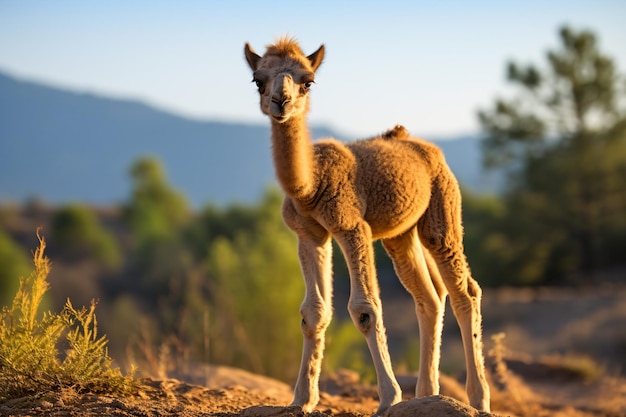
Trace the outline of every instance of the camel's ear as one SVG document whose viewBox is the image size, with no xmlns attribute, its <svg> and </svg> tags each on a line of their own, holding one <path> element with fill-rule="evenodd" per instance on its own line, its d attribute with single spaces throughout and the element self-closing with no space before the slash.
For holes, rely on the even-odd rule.
<svg viewBox="0 0 626 417">
<path fill-rule="evenodd" d="M 311 65 L 314 72 L 318 69 L 322 62 L 324 57 L 325 49 L 324 45 L 323 44 L 318 48 L 319 49 L 307 57 Z"/>
<path fill-rule="evenodd" d="M 246 59 L 250 67 L 253 71 L 256 71 L 258 63 L 261 58 L 262 57 L 257 54 L 256 54 L 248 42 L 245 45 L 244 51 Z"/>
</svg>

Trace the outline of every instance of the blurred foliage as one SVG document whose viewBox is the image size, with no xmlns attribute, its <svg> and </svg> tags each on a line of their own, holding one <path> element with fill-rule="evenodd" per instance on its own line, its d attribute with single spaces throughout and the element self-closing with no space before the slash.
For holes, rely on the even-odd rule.
<svg viewBox="0 0 626 417">
<path fill-rule="evenodd" d="M 121 254 L 113 235 L 101 225 L 98 218 L 92 209 L 85 205 L 79 204 L 71 204 L 59 208 L 52 220 L 52 241 L 56 249 L 69 258 L 77 260 L 88 258 L 96 261 L 107 269 L 116 269 L 120 267 L 122 262 Z"/>
<path fill-rule="evenodd" d="M 125 208 L 124 217 L 139 245 L 148 240 L 159 239 L 165 239 L 175 234 L 189 220 L 190 212 L 186 198 L 179 192 L 170 186 L 167 180 L 165 172 L 161 164 L 156 158 L 144 157 L 137 160 L 131 167 L 129 172 L 132 183 L 132 194 L 130 200 Z"/>
<path fill-rule="evenodd" d="M 507 166 L 510 173 L 509 187 L 503 198 L 504 212 L 490 219 L 493 227 L 487 230 L 480 251 L 473 246 L 474 254 L 481 252 L 481 256 L 494 255 L 494 271 L 499 271 L 505 283 L 518 285 L 571 283 L 610 267 L 624 264 L 626 256 L 622 249 L 626 243 L 626 96 L 624 80 L 618 73 L 612 59 L 600 52 L 595 34 L 588 31 L 575 31 L 565 26 L 560 31 L 561 48 L 547 52 L 547 68 L 509 63 L 507 69 L 509 82 L 516 87 L 517 94 L 510 100 L 498 99 L 492 109 L 479 111 L 479 119 L 486 135 L 483 144 L 485 166 Z M 473 208 L 471 200 L 468 214 Z"/>
<path fill-rule="evenodd" d="M 208 284 L 198 276 L 199 268 L 185 239 L 185 230 L 193 219 L 186 198 L 169 184 L 164 170 L 159 160 L 151 157 L 144 157 L 137 160 L 129 171 L 132 184 L 131 195 L 123 210 L 123 220 L 130 234 L 131 246 L 127 274 L 134 279 L 119 284 L 114 295 L 117 299 L 115 314 L 120 318 L 127 317 L 134 328 L 147 326 L 155 330 L 153 343 L 160 344 L 167 338 L 174 338 L 192 346 L 199 345 L 202 335 L 192 326 L 208 307 Z M 122 301 L 125 294 L 131 294 L 138 303 L 137 308 Z M 139 324 L 140 319 L 149 322 Z M 144 311 L 137 316 L 132 314 Z"/>
<path fill-rule="evenodd" d="M 375 383 L 376 379 L 375 369 L 371 359 L 366 340 L 354 325 L 351 319 L 333 320 L 327 331 L 326 338 L 326 349 L 324 353 L 323 368 L 326 373 L 330 375 L 334 375 L 336 371 L 342 368 L 346 368 L 358 372 L 361 380 Z"/>
<path fill-rule="evenodd" d="M 147 294 L 159 304 L 164 301 L 158 297 L 173 297 L 179 302 L 181 285 L 190 270 L 190 263 L 181 236 L 183 226 L 190 221 L 190 210 L 183 195 L 172 187 L 169 183 L 162 165 L 156 158 L 145 157 L 137 160 L 129 170 L 132 184 L 132 192 L 129 200 L 124 207 L 123 216 L 132 238 L 132 248 L 131 267 L 133 274 L 137 276 L 132 289 Z"/>
<path fill-rule="evenodd" d="M 298 311 L 304 294 L 304 286 L 297 256 L 295 235 L 284 226 L 280 215 L 283 197 L 276 189 L 270 189 L 254 212 L 254 222 L 247 222 L 248 228 L 237 228 L 226 234 L 219 234 L 209 245 L 206 266 L 211 285 L 211 298 L 213 302 L 211 328 L 211 357 L 216 363 L 222 361 L 282 379 L 290 380 L 297 374 L 301 348 L 301 336 Z M 219 223 L 218 219 L 223 216 L 226 221 L 234 214 L 229 210 L 221 214 L 217 210 L 202 219 L 207 225 Z"/>
<path fill-rule="evenodd" d="M 465 232 L 464 242 L 466 255 L 474 277 L 483 287 L 504 285 L 507 281 L 506 276 L 502 276 L 502 271 L 506 271 L 509 264 L 513 261 L 510 249 L 511 243 L 508 235 L 503 231 L 506 227 L 507 213 L 504 203 L 497 196 L 485 195 L 478 195 L 464 189 L 462 193 L 463 197 L 463 217 Z"/>
<path fill-rule="evenodd" d="M 7 233 L 0 229 L 0 305 L 7 305 L 12 301 L 11 297 L 18 288 L 18 282 L 17 277 L 24 277 L 28 275 L 31 269 L 28 259 L 26 251 L 14 241 Z"/>
<path fill-rule="evenodd" d="M 419 371 L 420 353 L 420 344 L 419 335 L 411 334 L 407 334 L 403 344 L 402 349 L 393 361 L 396 374 L 414 374 Z M 442 370 L 449 365 L 445 361 L 440 364 L 440 370 Z"/>
<path fill-rule="evenodd" d="M 289 381 L 296 376 L 300 355 L 301 337 L 298 312 L 304 293 L 297 253 L 295 235 L 285 227 L 281 217 L 282 195 L 276 188 L 268 189 L 261 201 L 255 206 L 233 205 L 225 208 L 209 205 L 196 214 L 192 214 L 183 197 L 169 184 L 159 161 L 151 158 L 136 161 L 131 170 L 132 194 L 124 209 L 124 220 L 130 234 L 131 248 L 128 274 L 135 279 L 118 284 L 113 296 L 116 300 L 113 311 L 118 320 L 128 321 L 130 328 L 150 329 L 151 335 L 144 331 L 138 336 L 127 331 L 131 344 L 141 351 L 132 355 L 157 364 L 158 360 L 147 358 L 146 352 L 159 352 L 166 346 L 187 346 L 186 355 L 193 359 L 240 367 Z"/>
</svg>

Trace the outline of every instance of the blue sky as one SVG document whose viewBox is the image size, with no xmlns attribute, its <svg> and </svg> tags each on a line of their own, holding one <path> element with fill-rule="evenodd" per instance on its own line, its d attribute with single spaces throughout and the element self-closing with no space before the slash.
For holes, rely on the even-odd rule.
<svg viewBox="0 0 626 417">
<path fill-rule="evenodd" d="M 346 135 L 361 137 L 378 133 L 400 122 L 414 134 L 429 137 L 451 136 L 479 131 L 475 111 L 489 106 L 496 96 L 508 93 L 503 71 L 507 60 L 544 65 L 545 51 L 558 45 L 557 29 L 564 24 L 596 31 L 602 50 L 615 58 L 622 73 L 626 73 L 626 2 L 601 0 L 507 1 L 321 1 L 317 2 L 271 1 L 35 1 L 1 0 L 0 5 L 0 70 L 23 79 L 40 81 L 70 89 L 144 101 L 162 109 L 193 118 L 266 123 L 258 108 L 255 88 L 243 56 L 243 44 L 249 41 L 258 52 L 278 37 L 287 33 L 297 38 L 307 54 L 324 42 L 327 56 L 319 71 L 312 94 L 311 123 L 326 124 Z"/>
</svg>

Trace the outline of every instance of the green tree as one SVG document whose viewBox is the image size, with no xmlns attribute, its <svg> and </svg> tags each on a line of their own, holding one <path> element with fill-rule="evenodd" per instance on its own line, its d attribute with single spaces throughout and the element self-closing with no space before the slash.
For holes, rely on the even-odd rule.
<svg viewBox="0 0 626 417">
<path fill-rule="evenodd" d="M 181 238 L 184 227 L 191 218 L 190 210 L 184 196 L 169 184 L 163 168 L 158 160 L 146 157 L 140 159 L 133 164 L 130 170 L 132 182 L 132 195 L 124 210 L 124 218 L 131 232 L 134 245 L 133 266 L 140 277 L 138 281 L 138 289 L 153 295 L 177 293 L 179 283 L 188 271 L 189 265 L 188 255 Z"/>
<path fill-rule="evenodd" d="M 79 204 L 69 204 L 59 209 L 55 214 L 52 221 L 52 230 L 53 242 L 60 253 L 75 259 L 92 258 L 105 267 L 115 269 L 121 265 L 122 257 L 114 237 L 111 233 L 104 229 L 93 210 L 85 205 Z"/>
<path fill-rule="evenodd" d="M 129 170 L 132 181 L 132 195 L 128 204 L 125 208 L 125 218 L 135 236 L 139 241 L 171 236 L 180 230 L 190 218 L 190 211 L 185 197 L 171 186 L 167 180 L 164 169 L 157 159 L 149 157 L 144 157 L 136 161 Z"/>
<path fill-rule="evenodd" d="M 580 273 L 592 274 L 601 268 L 625 262 L 624 255 L 616 250 L 616 245 L 626 245 L 626 220 L 623 214 L 626 209 L 626 111 L 624 107 L 625 92 L 623 79 L 619 75 L 612 59 L 600 51 L 596 36 L 590 31 L 576 31 L 564 26 L 560 31 L 561 48 L 547 52 L 547 68 L 509 63 L 507 67 L 508 80 L 518 91 L 512 99 L 497 99 L 492 109 L 479 111 L 479 120 L 486 135 L 483 144 L 485 166 L 508 166 L 511 174 L 508 192 L 505 196 L 508 220 L 505 224 L 506 243 L 513 263 L 508 274 L 515 283 L 557 282 Z"/>
<path fill-rule="evenodd" d="M 154 342 L 158 345 L 168 338 L 176 338 L 186 343 L 194 343 L 194 338 L 186 339 L 186 327 L 184 323 L 189 311 L 187 300 L 188 293 L 195 291 L 204 294 L 197 288 L 189 289 L 190 283 L 194 281 L 196 265 L 183 237 L 185 228 L 192 219 L 192 215 L 184 195 L 170 185 L 163 167 L 157 159 L 149 157 L 143 157 L 134 162 L 129 171 L 132 182 L 131 196 L 125 206 L 123 217 L 131 235 L 130 243 L 131 249 L 128 274 L 135 278 L 124 283 L 125 288 L 118 288 L 118 297 L 122 291 L 131 293 L 137 301 L 136 308 L 138 312 L 146 311 L 151 320 L 150 327 L 154 328 L 156 333 Z M 202 315 L 202 311 L 194 313 Z"/>
</svg>

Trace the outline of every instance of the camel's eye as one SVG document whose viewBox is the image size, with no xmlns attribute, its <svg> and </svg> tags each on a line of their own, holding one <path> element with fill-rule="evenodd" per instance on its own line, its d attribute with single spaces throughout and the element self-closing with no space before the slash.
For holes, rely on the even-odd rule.
<svg viewBox="0 0 626 417">
<path fill-rule="evenodd" d="M 300 81 L 302 88 L 304 92 L 308 92 L 314 83 L 314 73 L 305 72 L 305 73 L 300 74 Z"/>
<path fill-rule="evenodd" d="M 307 77 L 302 81 L 301 88 L 302 94 L 304 94 L 308 93 L 308 92 L 314 83 L 314 81 L 312 77 Z"/>
<path fill-rule="evenodd" d="M 259 93 L 263 94 L 265 89 L 264 86 L 264 82 L 260 80 L 256 79 L 253 79 L 253 83 L 254 81 L 258 89 Z"/>
</svg>

